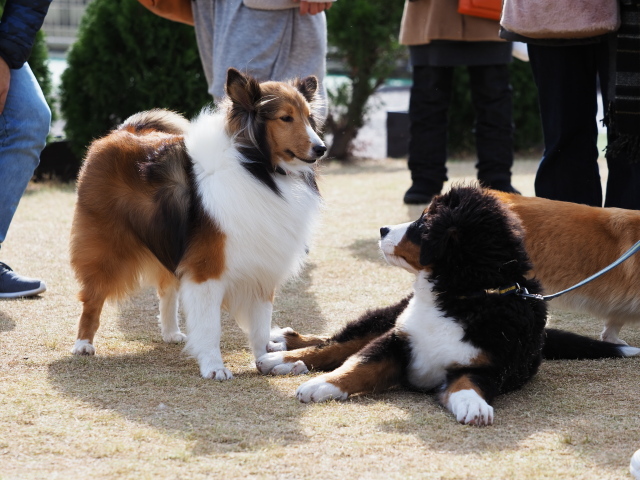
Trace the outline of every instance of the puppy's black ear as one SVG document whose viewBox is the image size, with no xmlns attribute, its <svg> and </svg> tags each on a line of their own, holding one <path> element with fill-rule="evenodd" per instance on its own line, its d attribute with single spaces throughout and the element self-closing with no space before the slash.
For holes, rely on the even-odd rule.
<svg viewBox="0 0 640 480">
<path fill-rule="evenodd" d="M 313 101 L 316 92 L 318 88 L 318 79 L 314 76 L 310 76 L 298 81 L 297 87 L 300 92 L 309 103 Z"/>
<path fill-rule="evenodd" d="M 234 105 L 239 107 L 248 112 L 252 112 L 256 110 L 256 105 L 261 97 L 261 89 L 258 81 L 251 77 L 243 74 L 234 68 L 229 68 L 227 73 L 226 92 L 228 96 L 232 101 Z"/>
<path fill-rule="evenodd" d="M 433 264 L 435 262 L 446 253 L 449 248 L 456 248 L 459 243 L 459 233 L 458 228 L 454 226 L 451 226 L 437 236 L 437 237 L 428 231 L 423 235 L 420 250 L 420 264 L 425 266 Z"/>
</svg>

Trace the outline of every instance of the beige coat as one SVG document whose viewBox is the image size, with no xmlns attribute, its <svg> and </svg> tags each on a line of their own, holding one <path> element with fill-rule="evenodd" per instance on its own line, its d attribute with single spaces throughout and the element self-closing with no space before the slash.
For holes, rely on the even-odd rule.
<svg viewBox="0 0 640 480">
<path fill-rule="evenodd" d="M 457 9 L 458 0 L 417 0 L 412 2 L 406 1 L 400 31 L 400 43 L 404 45 L 420 45 L 429 43 L 433 40 L 488 41 L 504 41 L 499 38 L 499 21 L 458 14 Z"/>
</svg>

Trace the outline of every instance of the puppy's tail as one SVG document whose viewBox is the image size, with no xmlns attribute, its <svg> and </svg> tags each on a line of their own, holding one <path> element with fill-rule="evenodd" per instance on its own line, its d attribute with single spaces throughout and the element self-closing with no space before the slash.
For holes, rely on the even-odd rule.
<svg viewBox="0 0 640 480">
<path fill-rule="evenodd" d="M 126 119 L 118 128 L 122 130 L 126 130 L 131 133 L 138 134 L 145 133 L 150 130 L 163 132 L 176 135 L 183 135 L 188 129 L 190 122 L 183 116 L 175 112 L 164 109 L 152 109 L 152 110 L 140 112 L 133 115 Z"/>
<path fill-rule="evenodd" d="M 572 360 L 628 357 L 640 355 L 640 348 L 637 348 L 624 345 L 620 345 L 593 339 L 588 337 L 565 331 L 551 328 L 545 328 L 545 339 L 542 354 L 545 359 L 555 360 L 566 359 Z"/>
</svg>

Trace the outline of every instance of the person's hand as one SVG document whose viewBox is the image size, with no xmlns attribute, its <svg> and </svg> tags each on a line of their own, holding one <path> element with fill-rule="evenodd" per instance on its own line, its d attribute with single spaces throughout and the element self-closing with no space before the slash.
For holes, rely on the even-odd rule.
<svg viewBox="0 0 640 480">
<path fill-rule="evenodd" d="M 293 0 L 296 1 L 300 1 L 300 7 L 299 11 L 300 15 L 311 14 L 309 15 L 314 15 L 323 11 L 327 10 L 331 7 L 333 2 L 311 2 L 303 0 Z"/>
<path fill-rule="evenodd" d="M 11 72 L 9 67 L 5 61 L 1 56 L 0 59 L 0 115 L 3 111 L 5 106 L 6 99 L 9 89 L 11 76 Z"/>
</svg>

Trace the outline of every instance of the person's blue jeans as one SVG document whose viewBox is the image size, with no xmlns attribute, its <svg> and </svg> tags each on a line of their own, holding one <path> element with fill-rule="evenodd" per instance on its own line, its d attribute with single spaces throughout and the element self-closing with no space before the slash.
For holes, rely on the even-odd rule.
<svg viewBox="0 0 640 480">
<path fill-rule="evenodd" d="M 28 183 L 39 163 L 39 156 L 46 143 L 51 121 L 51 113 L 40 87 L 29 66 L 25 63 L 21 69 L 11 70 L 11 81 L 4 110 L 0 116 L 0 245 L 5 239 L 9 226 Z"/>
</svg>

